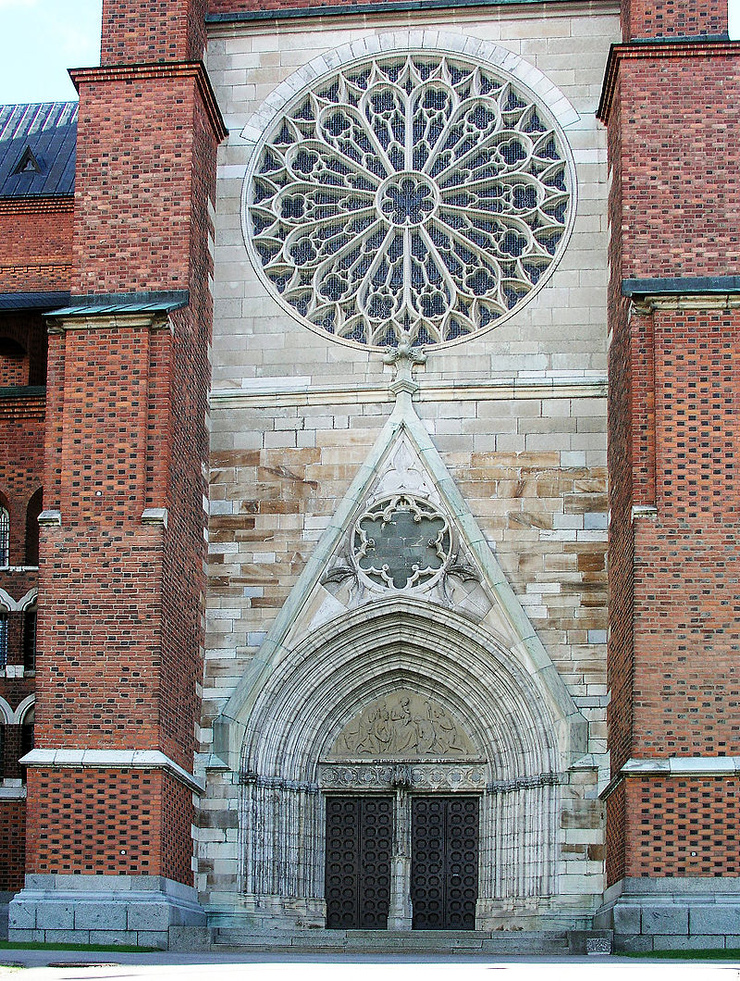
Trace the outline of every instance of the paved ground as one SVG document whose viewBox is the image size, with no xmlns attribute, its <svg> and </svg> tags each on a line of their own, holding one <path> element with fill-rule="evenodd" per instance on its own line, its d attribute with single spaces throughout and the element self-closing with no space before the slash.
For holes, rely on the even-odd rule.
<svg viewBox="0 0 740 981">
<path fill-rule="evenodd" d="M 616 957 L 498 957 L 459 955 L 443 957 L 357 955 L 201 954 L 135 954 L 0 950 L 0 978 L 22 981 L 85 981 L 89 979 L 173 979 L 215 981 L 294 981 L 445 981 L 576 981 L 633 981 L 644 978 L 650 981 L 740 981 L 740 962 L 675 962 L 638 960 Z"/>
</svg>

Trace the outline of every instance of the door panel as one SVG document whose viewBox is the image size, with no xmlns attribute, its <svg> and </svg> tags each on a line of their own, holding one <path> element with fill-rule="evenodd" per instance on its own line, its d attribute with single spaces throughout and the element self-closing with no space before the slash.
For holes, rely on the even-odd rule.
<svg viewBox="0 0 740 981">
<path fill-rule="evenodd" d="M 452 797 L 416 797 L 412 799 L 412 839 L 411 896 L 413 907 L 413 928 L 432 930 L 474 929 L 476 903 L 478 894 L 479 798 L 456 796 Z"/>
<path fill-rule="evenodd" d="M 386 929 L 390 897 L 390 882 L 394 797 L 365 797 L 327 797 L 326 879 L 327 929 Z"/>
</svg>

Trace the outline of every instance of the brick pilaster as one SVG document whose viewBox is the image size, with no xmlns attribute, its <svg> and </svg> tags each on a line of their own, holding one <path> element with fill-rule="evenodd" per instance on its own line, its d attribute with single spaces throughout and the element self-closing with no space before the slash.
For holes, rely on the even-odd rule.
<svg viewBox="0 0 740 981">
<path fill-rule="evenodd" d="M 160 875 L 191 885 L 192 768 L 201 671 L 207 394 L 212 306 L 209 286 L 216 147 L 225 134 L 202 61 L 205 34 L 203 2 L 178 0 L 162 4 L 105 1 L 103 16 L 102 67 L 72 72 L 80 96 L 70 306 L 52 321 L 49 350 L 44 527 L 41 545 L 36 759 L 29 777 L 27 872 Z M 98 753 L 94 769 L 71 762 L 83 748 Z M 126 766 L 131 751 L 145 751 L 149 768 Z"/>
<path fill-rule="evenodd" d="M 599 114 L 608 127 L 611 171 L 610 408 L 610 480 L 611 486 L 609 675 L 612 698 L 608 715 L 613 779 L 607 791 L 607 860 L 610 885 L 628 877 L 712 877 L 720 873 L 701 841 L 725 857 L 723 875 L 738 875 L 735 858 L 727 856 L 727 834 L 737 808 L 738 782 L 721 758 L 740 756 L 740 735 L 733 708 L 740 694 L 737 582 L 739 522 L 737 489 L 732 480 L 738 436 L 739 283 L 735 280 L 740 252 L 736 218 L 740 207 L 737 153 L 727 135 L 740 125 L 738 78 L 740 45 L 720 36 L 727 30 L 727 3 L 647 3 L 635 0 L 623 5 L 623 31 L 627 42 L 612 49 Z M 627 761 L 668 761 L 672 756 L 697 761 L 673 772 L 642 774 Z M 701 761 L 708 758 L 719 768 L 701 774 Z"/>
</svg>

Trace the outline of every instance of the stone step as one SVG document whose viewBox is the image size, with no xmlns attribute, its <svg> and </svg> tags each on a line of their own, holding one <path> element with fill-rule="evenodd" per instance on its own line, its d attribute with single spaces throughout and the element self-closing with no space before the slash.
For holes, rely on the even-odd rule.
<svg viewBox="0 0 740 981">
<path fill-rule="evenodd" d="M 315 952 L 324 951 L 339 951 L 361 953 L 436 953 L 545 954 L 568 953 L 568 940 L 565 932 L 487 931 L 412 931 L 408 932 L 357 930 L 316 930 L 291 932 L 271 931 L 253 931 L 246 927 L 218 927 L 214 932 L 214 946 L 277 952 L 308 950 Z"/>
</svg>

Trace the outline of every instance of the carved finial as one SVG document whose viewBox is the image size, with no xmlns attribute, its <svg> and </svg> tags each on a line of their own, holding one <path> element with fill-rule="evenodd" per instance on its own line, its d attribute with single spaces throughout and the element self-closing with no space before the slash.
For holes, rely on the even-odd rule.
<svg viewBox="0 0 740 981">
<path fill-rule="evenodd" d="M 391 394 L 397 395 L 401 392 L 415 393 L 419 387 L 417 382 L 413 379 L 412 374 L 413 367 L 426 362 L 427 358 L 425 353 L 418 348 L 413 346 L 410 332 L 406 330 L 400 334 L 397 346 L 388 348 L 384 358 L 384 363 L 395 367 L 395 377 L 390 386 Z"/>
</svg>

